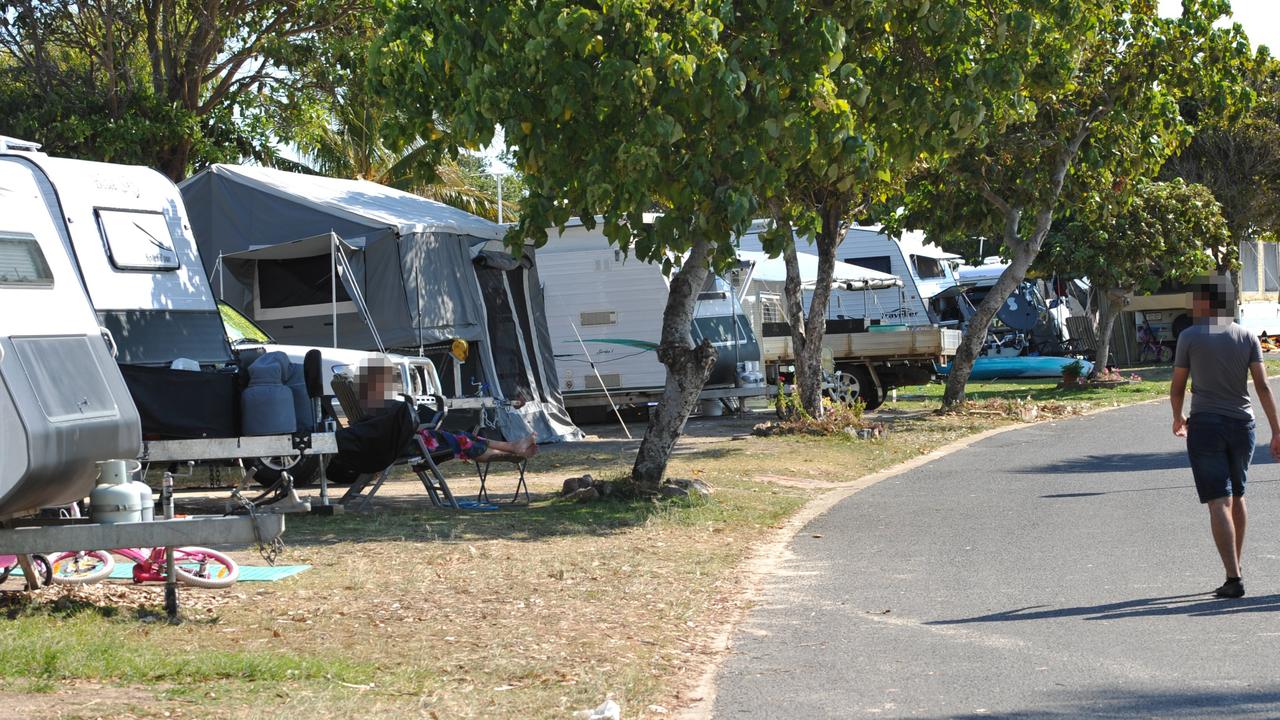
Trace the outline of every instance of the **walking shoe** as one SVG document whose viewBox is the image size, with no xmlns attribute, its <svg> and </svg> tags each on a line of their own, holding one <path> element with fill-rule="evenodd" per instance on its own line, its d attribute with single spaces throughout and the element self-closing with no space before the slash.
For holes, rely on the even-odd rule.
<svg viewBox="0 0 1280 720">
<path fill-rule="evenodd" d="M 1227 598 L 1231 599 L 1240 598 L 1245 595 L 1245 589 L 1240 579 L 1229 579 L 1221 586 L 1214 591 L 1214 596 L 1220 598 Z"/>
</svg>

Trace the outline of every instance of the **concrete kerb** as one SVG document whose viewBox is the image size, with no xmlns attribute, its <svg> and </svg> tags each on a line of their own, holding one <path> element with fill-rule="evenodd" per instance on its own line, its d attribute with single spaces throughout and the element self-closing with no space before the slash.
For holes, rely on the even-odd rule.
<svg viewBox="0 0 1280 720">
<path fill-rule="evenodd" d="M 810 501 L 773 533 L 769 539 L 755 549 L 742 567 L 744 590 L 729 617 L 701 651 L 709 656 L 706 667 L 694 687 L 682 694 L 689 700 L 673 715 L 680 720 L 711 720 L 716 692 L 715 682 L 721 665 L 731 648 L 735 631 L 758 600 L 766 577 L 773 574 L 790 553 L 790 543 L 808 523 L 827 512 L 839 502 L 882 481 L 910 471 L 994 436 L 1050 422 L 1079 419 L 1123 408 L 1168 401 L 1168 398 L 1154 398 L 1149 400 L 1093 409 L 1073 417 L 1020 423 L 992 429 L 954 441 L 923 455 L 858 479 L 845 486 L 824 493 Z"/>
</svg>

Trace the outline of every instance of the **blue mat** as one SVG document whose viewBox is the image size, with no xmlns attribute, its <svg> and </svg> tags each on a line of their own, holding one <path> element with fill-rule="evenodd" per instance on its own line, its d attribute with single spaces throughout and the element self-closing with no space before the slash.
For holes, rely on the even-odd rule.
<svg viewBox="0 0 1280 720">
<path fill-rule="evenodd" d="M 456 500 L 457 504 L 460 509 L 485 511 L 496 510 L 500 509 L 499 506 L 493 504 L 470 500 Z"/>
<path fill-rule="evenodd" d="M 245 566 L 241 565 L 238 581 L 242 582 L 252 581 L 270 582 L 284 579 L 311 569 L 310 565 L 253 566 Z M 109 578 L 113 579 L 132 579 L 133 562 L 117 562 Z"/>
</svg>

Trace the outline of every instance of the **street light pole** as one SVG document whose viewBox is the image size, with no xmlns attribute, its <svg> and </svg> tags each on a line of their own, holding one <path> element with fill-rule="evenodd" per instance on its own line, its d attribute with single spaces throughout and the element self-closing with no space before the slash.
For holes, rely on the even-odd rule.
<svg viewBox="0 0 1280 720">
<path fill-rule="evenodd" d="M 500 173 L 496 173 L 495 176 L 497 183 L 497 200 L 498 204 L 497 215 L 499 224 L 503 224 L 503 196 L 502 181 L 503 175 Z"/>
</svg>

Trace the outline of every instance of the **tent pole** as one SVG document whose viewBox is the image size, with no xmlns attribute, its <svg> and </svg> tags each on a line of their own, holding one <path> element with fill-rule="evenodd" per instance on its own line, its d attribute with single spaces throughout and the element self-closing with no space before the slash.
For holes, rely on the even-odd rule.
<svg viewBox="0 0 1280 720">
<path fill-rule="evenodd" d="M 332 320 L 333 348 L 338 348 L 338 335 L 336 297 L 336 277 L 338 270 L 336 262 L 336 234 L 331 230 L 330 235 L 330 259 L 331 281 L 331 302 Z"/>
<path fill-rule="evenodd" d="M 220 250 L 217 263 L 219 274 L 219 299 L 225 300 L 224 277 L 223 252 Z"/>
<path fill-rule="evenodd" d="M 599 372 L 577 329 L 575 324 L 571 322 L 570 324 L 599 383 L 606 396 L 609 403 L 620 423 L 629 441 L 633 439 L 617 407 L 613 402 L 610 394 L 607 389 Z"/>
</svg>

